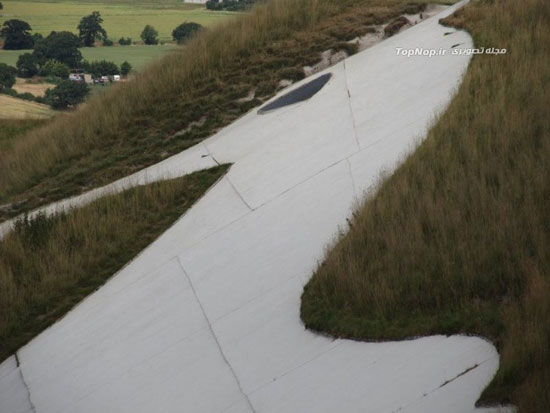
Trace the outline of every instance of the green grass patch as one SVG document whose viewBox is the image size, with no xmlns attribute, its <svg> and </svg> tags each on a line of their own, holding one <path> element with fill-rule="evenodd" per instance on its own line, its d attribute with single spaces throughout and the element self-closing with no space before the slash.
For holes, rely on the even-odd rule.
<svg viewBox="0 0 550 413">
<path fill-rule="evenodd" d="M 229 166 L 225 165 L 191 174 L 185 177 L 134 188 L 117 195 L 108 196 L 81 208 L 51 217 L 39 216 L 32 221 L 21 220 L 14 230 L 0 241 L 0 362 L 65 314 L 85 297 L 96 289 L 172 225 L 213 184 L 224 174 Z"/>
<path fill-rule="evenodd" d="M 301 313 L 307 327 L 337 336 L 369 340 L 399 339 L 434 334 L 472 334 L 487 337 L 495 343 L 501 355 L 500 369 L 480 399 L 480 404 L 513 403 L 523 412 L 544 412 L 550 404 L 550 181 L 550 119 L 547 114 L 550 103 L 549 27 L 550 3 L 544 0 L 503 1 L 474 1 L 447 20 L 447 24 L 467 29 L 473 35 L 476 46 L 507 48 L 508 54 L 499 56 L 475 55 L 454 100 L 420 147 L 357 211 L 349 233 L 336 242 L 304 290 Z"/>
<path fill-rule="evenodd" d="M 159 33 L 159 41 L 172 41 L 171 33 L 174 28 L 186 21 L 196 22 L 206 27 L 211 27 L 236 15 L 225 12 L 216 12 L 207 10 L 202 6 L 171 3 L 147 4 L 136 2 L 127 3 L 117 2 L 79 2 L 75 1 L 45 2 L 3 0 L 4 9 L 0 13 L 0 24 L 9 19 L 18 19 L 26 21 L 31 25 L 33 32 L 40 33 L 46 36 L 52 31 L 70 31 L 78 34 L 77 27 L 81 18 L 89 14 L 93 11 L 99 11 L 104 20 L 103 25 L 107 32 L 109 38 L 116 42 L 120 37 L 130 37 L 135 41 L 141 42 L 140 33 L 147 24 L 152 25 Z"/>
</svg>

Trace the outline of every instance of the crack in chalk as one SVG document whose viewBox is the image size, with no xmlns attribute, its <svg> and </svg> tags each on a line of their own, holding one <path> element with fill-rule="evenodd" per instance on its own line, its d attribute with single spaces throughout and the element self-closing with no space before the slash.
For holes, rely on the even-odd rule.
<svg viewBox="0 0 550 413">
<path fill-rule="evenodd" d="M 253 413 L 257 413 L 256 412 L 248 396 L 244 391 L 237 375 L 226 356 L 216 335 L 213 329 L 212 325 L 200 300 L 196 291 L 193 283 L 187 272 L 185 270 L 179 257 L 176 257 L 178 263 L 183 273 L 188 281 L 195 298 L 199 306 L 213 338 L 223 359 L 225 363 L 228 367 L 232 374 L 238 386 L 239 390 L 244 397 L 248 405 Z"/>
<path fill-rule="evenodd" d="M 205 155 L 208 156 L 210 156 L 218 166 L 221 165 L 214 156 L 205 143 L 203 141 L 202 145 L 208 153 L 208 155 Z M 206 157 L 204 155 L 201 157 Z"/>
<path fill-rule="evenodd" d="M 254 207 L 253 209 L 246 201 L 243 196 L 242 196 L 234 185 L 228 177 L 226 176 L 225 178 L 237 195 L 250 211 L 254 211 Z"/>
<path fill-rule="evenodd" d="M 343 61 L 345 84 L 348 96 L 348 104 L 351 115 L 354 134 L 358 150 L 361 150 L 357 131 L 356 126 L 356 122 L 354 113 L 353 108 L 351 102 L 351 95 L 348 84 L 347 69 L 346 64 L 346 60 Z"/>
<path fill-rule="evenodd" d="M 277 377 L 274 378 L 270 381 L 258 387 L 250 392 L 250 394 L 254 394 L 268 386 L 274 382 L 281 379 L 286 376 L 299 369 L 317 360 L 338 347 L 343 344 L 344 341 L 340 341 L 342 342 L 337 343 L 333 346 L 330 347 L 302 363 L 284 372 Z M 337 339 L 335 338 L 331 341 L 335 342 Z"/>
<path fill-rule="evenodd" d="M 250 211 L 254 211 L 254 208 L 251 207 L 237 189 L 231 181 L 226 175 L 225 178 L 237 195 Z M 206 145 L 206 144 L 202 143 L 202 146 L 205 148 L 209 155 L 214 161 L 218 166 L 221 165 L 214 156 Z"/>
<path fill-rule="evenodd" d="M 268 199 L 259 205 L 250 210 L 255 211 L 267 205 L 281 197 L 296 188 L 315 178 L 320 175 L 324 172 L 341 163 L 347 161 L 347 159 L 362 151 L 358 150 L 360 151 L 355 152 L 350 155 L 344 157 L 337 160 L 325 167 L 319 170 L 311 175 L 306 177 L 300 181 L 288 188 Z"/>
<path fill-rule="evenodd" d="M 466 374 L 472 370 L 478 367 L 479 365 L 480 364 L 476 363 L 474 365 L 466 369 L 462 372 L 457 375 L 453 378 L 447 380 L 438 387 L 438 389 L 439 389 L 454 381 L 460 377 Z"/>
<path fill-rule="evenodd" d="M 36 413 L 36 409 L 32 401 L 31 397 L 30 390 L 24 378 L 22 370 L 20 366 L 20 360 L 17 352 L 15 352 L 14 357 L 15 355 L 16 365 L 19 372 L 20 378 L 26 390 L 27 394 L 28 401 L 32 411 Z"/>
<path fill-rule="evenodd" d="M 231 181 L 225 176 L 221 178 L 226 180 L 242 201 L 245 206 L 250 210 L 248 212 L 231 221 L 193 243 L 189 245 L 185 248 L 189 250 L 202 243 L 211 237 L 225 230 L 239 221 L 245 218 L 249 214 L 258 210 L 268 205 L 289 192 L 303 184 L 304 184 L 315 178 L 319 175 L 333 167 L 343 162 L 349 162 L 348 158 L 362 151 L 357 151 L 349 156 L 342 158 L 327 166 L 312 175 L 307 177 L 295 184 L 270 198 L 264 202 L 257 206 L 253 207 L 248 204 L 233 185 Z M 176 256 L 180 253 L 174 255 Z"/>
<path fill-rule="evenodd" d="M 349 156 L 346 160 L 348 164 L 348 168 L 351 180 L 353 191 L 356 197 L 358 197 L 356 186 L 352 171 L 352 167 L 350 159 L 350 157 Z M 351 225 L 350 226 L 351 228 Z"/>
<path fill-rule="evenodd" d="M 395 410 L 392 411 L 392 413 L 400 412 L 405 408 L 415 403 L 419 400 L 428 396 L 461 377 L 465 375 L 476 368 L 490 360 L 494 357 L 489 357 L 491 358 L 486 359 L 467 368 L 462 372 L 458 374 L 454 377 L 445 381 L 438 387 L 432 390 L 422 394 L 420 398 L 405 405 L 399 407 Z"/>
</svg>

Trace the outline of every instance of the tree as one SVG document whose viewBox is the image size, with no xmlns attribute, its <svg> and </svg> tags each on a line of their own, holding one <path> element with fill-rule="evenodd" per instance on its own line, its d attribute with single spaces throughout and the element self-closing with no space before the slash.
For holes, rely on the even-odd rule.
<svg viewBox="0 0 550 413">
<path fill-rule="evenodd" d="M 121 75 L 125 77 L 131 72 L 132 68 L 131 64 L 129 62 L 125 61 L 121 64 L 120 70 L 121 74 Z"/>
<path fill-rule="evenodd" d="M 118 40 L 119 45 L 124 46 L 131 45 L 132 43 L 132 39 L 129 37 L 126 38 L 122 37 Z"/>
<path fill-rule="evenodd" d="M 222 10 L 222 3 L 217 0 L 208 0 L 206 3 L 206 8 L 209 10 L 213 10 L 217 11 L 218 10 Z"/>
<path fill-rule="evenodd" d="M 90 71 L 91 63 L 88 61 L 84 59 L 85 60 L 82 60 L 79 66 L 80 66 L 79 68 L 83 70 L 85 72 L 89 73 Z"/>
<path fill-rule="evenodd" d="M 158 31 L 155 30 L 152 26 L 148 25 L 146 25 L 140 36 L 143 42 L 147 45 L 154 45 L 158 44 Z"/>
<path fill-rule="evenodd" d="M 33 53 L 40 65 L 45 64 L 47 60 L 54 59 L 72 68 L 78 67 L 82 59 L 81 53 L 79 49 L 80 42 L 78 37 L 72 33 L 64 31 L 60 32 L 52 32 L 45 38 L 36 44 Z"/>
<path fill-rule="evenodd" d="M 4 22 L 2 27 L 0 30 L 0 36 L 4 38 L 4 44 L 3 48 L 7 50 L 13 50 L 28 49 L 32 48 L 34 44 L 33 39 L 30 33 L 31 27 L 27 22 L 21 20 L 13 19 Z"/>
<path fill-rule="evenodd" d="M 39 70 L 38 68 L 38 64 L 37 60 L 33 54 L 29 53 L 25 53 L 20 55 L 17 61 L 16 65 L 19 76 L 25 78 L 29 78 L 37 74 Z"/>
<path fill-rule="evenodd" d="M 33 33 L 32 35 L 33 45 L 33 47 L 36 43 L 44 38 L 42 34 L 38 33 Z"/>
<path fill-rule="evenodd" d="M 101 61 L 94 61 L 88 64 L 86 70 L 95 78 L 103 76 L 111 76 L 119 73 L 119 69 L 117 65 L 113 62 L 106 61 L 105 59 Z"/>
<path fill-rule="evenodd" d="M 69 77 L 70 69 L 67 65 L 58 61 L 54 59 L 50 59 L 44 63 L 40 69 L 40 74 L 43 76 L 52 76 L 57 77 L 62 79 L 66 79 Z"/>
<path fill-rule="evenodd" d="M 4 63 L 0 63 L 0 89 L 9 89 L 15 84 L 17 71 L 14 67 L 9 66 Z"/>
<path fill-rule="evenodd" d="M 89 15 L 82 18 L 78 26 L 79 33 L 79 37 L 81 44 L 87 47 L 92 47 L 96 39 L 100 40 L 103 39 L 103 40 L 107 38 L 107 34 L 105 30 L 101 25 L 103 20 L 98 11 L 94 11 Z"/>
<path fill-rule="evenodd" d="M 3 8 L 3 5 L 1 1 L 0 3 L 0 10 L 4 9 Z"/>
<path fill-rule="evenodd" d="M 186 22 L 181 24 L 174 29 L 172 33 L 173 39 L 178 43 L 182 43 L 191 37 L 199 31 L 204 28 L 199 24 L 191 22 Z"/>
<path fill-rule="evenodd" d="M 57 109 L 64 109 L 71 106 L 74 106 L 84 101 L 85 98 L 89 92 L 89 87 L 84 83 L 67 80 L 64 80 L 53 89 L 46 90 L 46 98 L 52 108 Z"/>
</svg>

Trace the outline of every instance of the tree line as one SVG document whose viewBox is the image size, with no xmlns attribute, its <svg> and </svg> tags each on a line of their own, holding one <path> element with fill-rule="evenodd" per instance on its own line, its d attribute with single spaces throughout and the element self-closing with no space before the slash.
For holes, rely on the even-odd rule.
<svg viewBox="0 0 550 413">
<path fill-rule="evenodd" d="M 44 37 L 38 33 L 31 34 L 32 28 L 27 22 L 17 19 L 12 19 L 4 22 L 0 31 L 0 35 L 4 40 L 3 48 L 7 50 L 33 49 Z M 99 11 L 94 11 L 89 15 L 82 18 L 77 26 L 78 34 L 77 38 L 79 46 L 84 47 L 93 47 L 97 41 L 102 41 L 104 46 L 113 46 L 113 41 L 109 39 L 106 31 L 102 25 L 103 19 Z M 173 40 L 180 44 L 186 41 L 203 28 L 200 24 L 189 22 L 184 22 L 175 28 L 172 32 Z M 158 35 L 158 31 L 150 25 L 146 25 L 141 33 L 140 37 L 144 44 L 149 45 L 155 45 L 159 43 Z M 117 41 L 121 46 L 132 45 L 132 39 L 128 37 L 122 37 Z"/>
</svg>

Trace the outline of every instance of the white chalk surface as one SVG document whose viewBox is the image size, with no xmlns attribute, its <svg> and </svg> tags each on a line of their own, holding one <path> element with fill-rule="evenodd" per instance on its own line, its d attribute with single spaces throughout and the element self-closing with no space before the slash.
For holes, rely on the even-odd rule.
<svg viewBox="0 0 550 413">
<path fill-rule="evenodd" d="M 497 369 L 499 360 L 495 347 L 481 338 L 460 336 L 436 336 L 400 342 L 366 343 L 324 337 L 306 330 L 299 317 L 300 294 L 322 256 L 324 249 L 345 226 L 355 200 L 374 184 L 382 168 L 391 171 L 425 134 L 435 116 L 445 108 L 468 66 L 468 56 L 410 57 L 396 56 L 396 47 L 451 48 L 452 44 L 473 45 L 469 34 L 440 26 L 437 20 L 453 11 L 456 6 L 324 71 L 333 73 L 332 79 L 311 99 L 261 115 L 255 110 L 197 146 L 115 184 L 48 208 L 53 212 L 129 186 L 177 176 L 225 162 L 234 163 L 229 172 L 171 228 L 113 278 L 54 325 L 18 351 L 18 362 L 13 356 L 0 365 L 0 412 L 287 412 L 474 412 L 474 403 Z"/>
</svg>

